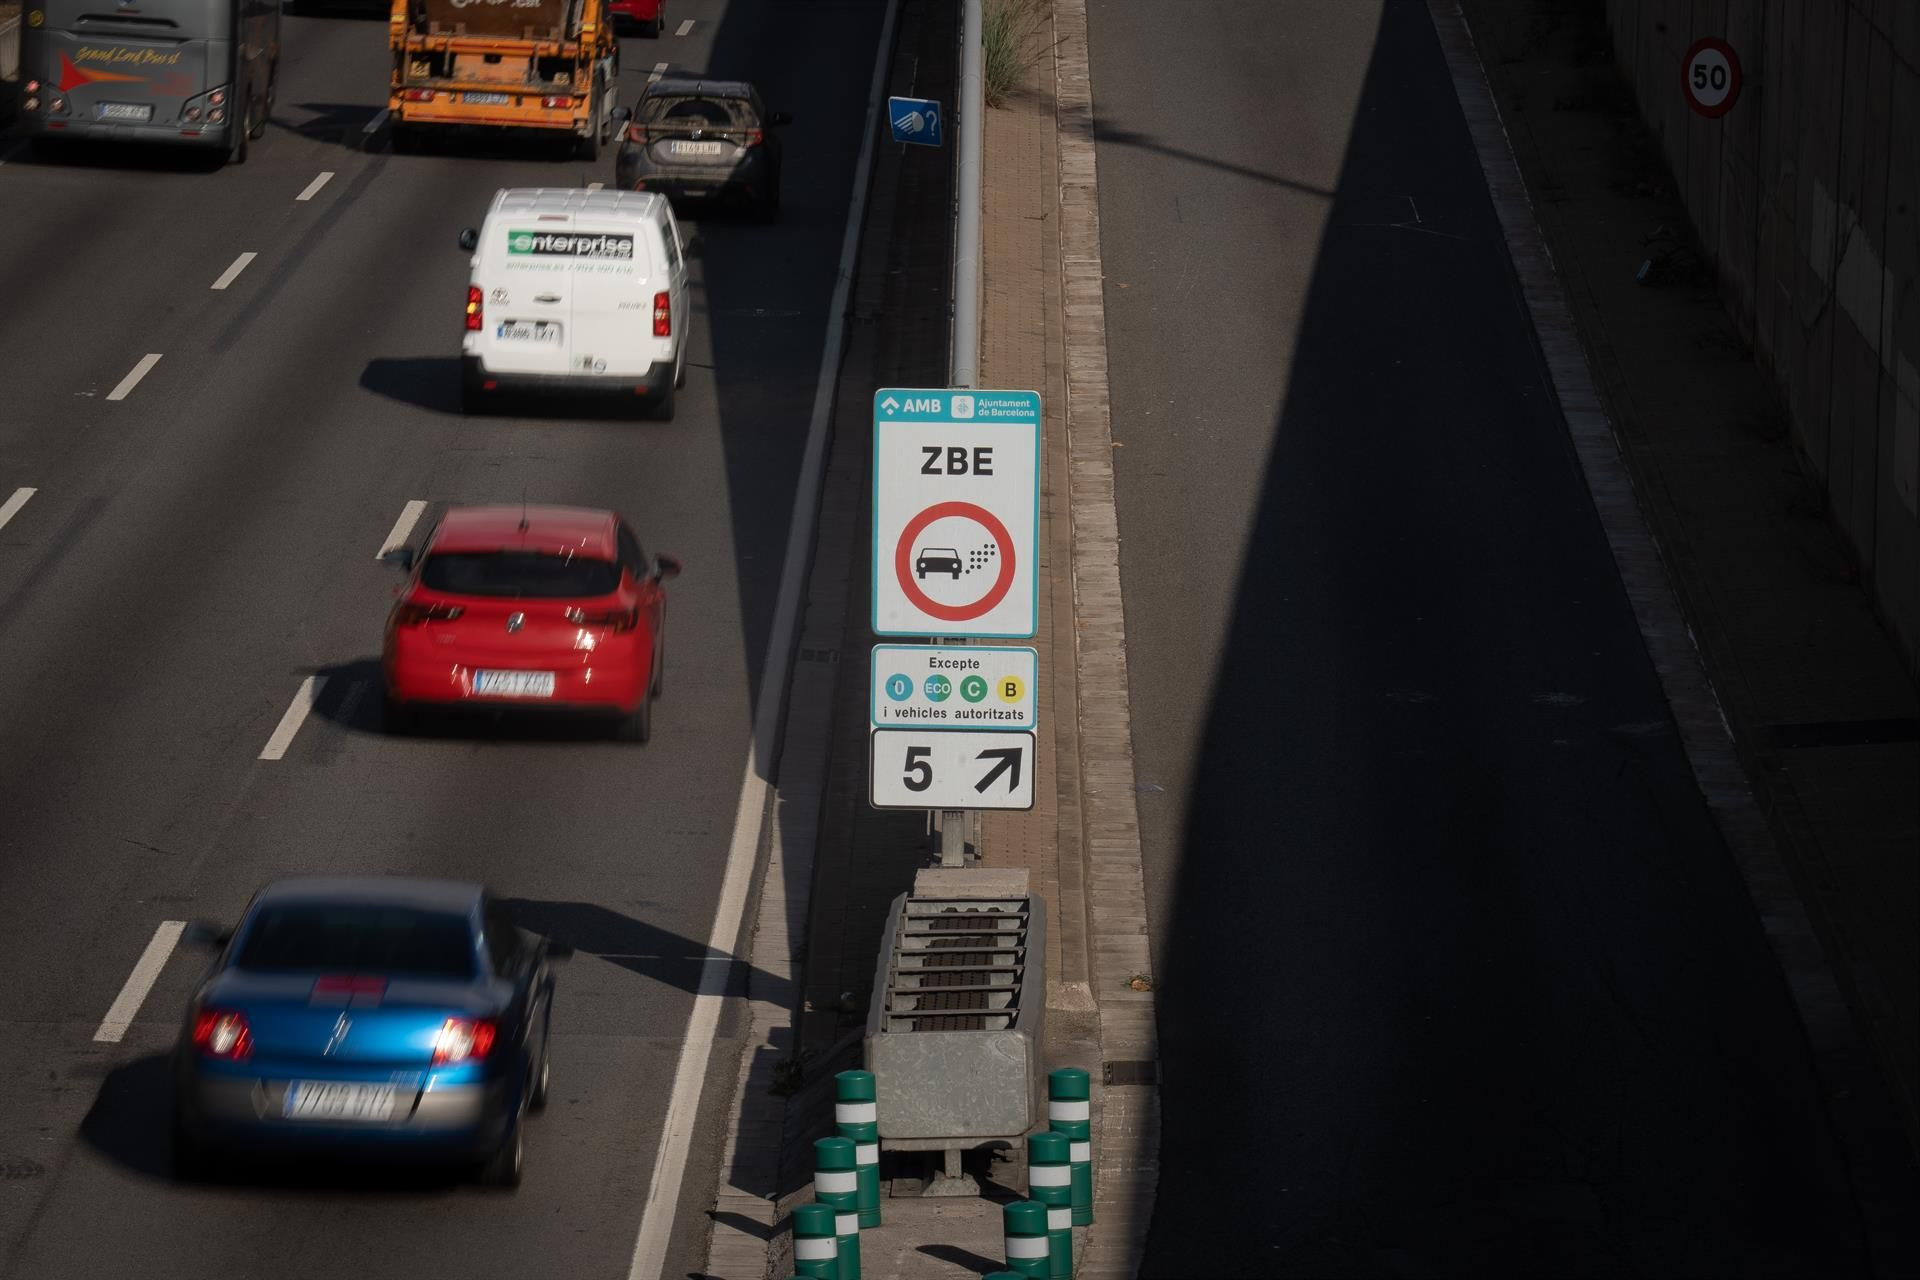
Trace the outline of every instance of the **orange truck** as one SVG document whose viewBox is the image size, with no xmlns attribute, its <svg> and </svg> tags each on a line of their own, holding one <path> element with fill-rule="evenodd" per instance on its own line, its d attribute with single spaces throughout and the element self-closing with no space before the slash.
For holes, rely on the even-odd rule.
<svg viewBox="0 0 1920 1280">
<path fill-rule="evenodd" d="M 619 81 L 619 46 L 606 0 L 394 0 L 390 18 L 390 46 L 393 58 L 389 111 L 395 150 L 412 149 L 428 134 L 463 126 L 569 136 L 580 158 L 594 160 L 612 136 Z"/>
</svg>

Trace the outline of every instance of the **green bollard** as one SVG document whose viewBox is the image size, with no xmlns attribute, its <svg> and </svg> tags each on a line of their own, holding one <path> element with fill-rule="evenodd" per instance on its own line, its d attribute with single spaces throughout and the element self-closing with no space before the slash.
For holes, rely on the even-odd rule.
<svg viewBox="0 0 1920 1280">
<path fill-rule="evenodd" d="M 841 1137 L 828 1137 L 815 1141 L 816 1163 L 814 1185 L 816 1201 L 834 1209 L 838 1254 L 838 1280 L 860 1280 L 861 1271 L 855 1145 L 851 1140 Z"/>
<path fill-rule="evenodd" d="M 1043 1132 L 1028 1135 L 1028 1179 L 1032 1198 L 1046 1207 L 1049 1275 L 1053 1280 L 1071 1280 L 1073 1273 L 1073 1232 L 1069 1159 L 1071 1142 L 1064 1134 Z"/>
<path fill-rule="evenodd" d="M 1072 1221 L 1077 1227 L 1093 1223 L 1093 1185 L 1091 1161 L 1090 1076 L 1086 1070 L 1078 1068 L 1060 1068 L 1049 1073 L 1049 1126 L 1052 1131 L 1063 1134 L 1070 1139 L 1071 1203 Z"/>
<path fill-rule="evenodd" d="M 981 1280 L 1023 1280 L 1019 1272 L 1004 1270 L 999 1270 L 985 1274 Z"/>
<path fill-rule="evenodd" d="M 875 1076 L 866 1070 L 849 1070 L 837 1073 L 835 1117 L 838 1136 L 854 1141 L 857 1173 L 857 1200 L 859 1224 L 863 1228 L 881 1226 L 882 1220 L 879 1168 L 879 1143 Z"/>
<path fill-rule="evenodd" d="M 795 1268 L 800 1276 L 836 1280 L 840 1277 L 834 1211 L 829 1205 L 807 1204 L 794 1207 L 792 1217 L 794 1241 Z"/>
<path fill-rule="evenodd" d="M 1030 1200 L 1006 1204 L 1003 1209 L 1004 1248 L 1008 1265 L 1007 1270 L 1016 1276 L 1028 1278 L 1044 1278 L 1049 1276 L 1049 1249 L 1046 1205 Z"/>
</svg>

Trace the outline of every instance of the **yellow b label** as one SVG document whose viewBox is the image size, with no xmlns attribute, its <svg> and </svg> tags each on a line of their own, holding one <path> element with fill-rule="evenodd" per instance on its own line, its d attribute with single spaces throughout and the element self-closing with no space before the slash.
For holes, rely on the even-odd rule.
<svg viewBox="0 0 1920 1280">
<path fill-rule="evenodd" d="M 37 9 L 30 11 L 27 15 L 27 22 L 30 27 L 38 28 L 43 24 L 44 18 L 43 12 Z"/>
<path fill-rule="evenodd" d="M 1006 675 L 999 680 L 996 687 L 998 694 L 1002 701 L 1009 703 L 1018 703 L 1022 698 L 1025 691 L 1024 683 L 1019 677 L 1012 675 Z"/>
</svg>

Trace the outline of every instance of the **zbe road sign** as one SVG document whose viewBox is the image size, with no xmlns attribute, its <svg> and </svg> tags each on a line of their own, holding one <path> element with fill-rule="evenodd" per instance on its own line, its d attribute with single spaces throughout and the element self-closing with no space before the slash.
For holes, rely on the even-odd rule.
<svg viewBox="0 0 1920 1280">
<path fill-rule="evenodd" d="M 1034 635 L 1037 615 L 1037 553 L 1040 403 L 1038 392 L 882 389 L 874 397 L 872 630 L 876 635 L 1023 638 Z"/>
<path fill-rule="evenodd" d="M 953 647 L 882 644 L 872 648 L 870 710 L 873 727 L 933 727 L 974 730 L 1035 729 L 1037 653 L 1033 648 L 989 647 Z"/>
<path fill-rule="evenodd" d="M 1030 732 L 983 732 L 940 729 L 875 729 L 870 736 L 870 803 L 874 808 L 939 809 L 1032 809 L 1034 801 L 1033 767 L 1035 735 Z"/>
</svg>

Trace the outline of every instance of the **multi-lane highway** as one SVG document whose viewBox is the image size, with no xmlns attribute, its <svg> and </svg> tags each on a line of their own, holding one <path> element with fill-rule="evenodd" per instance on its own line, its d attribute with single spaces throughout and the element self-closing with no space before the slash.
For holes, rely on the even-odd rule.
<svg viewBox="0 0 1920 1280">
<path fill-rule="evenodd" d="M 1849 1165 L 1831 1126 L 1796 1011 L 1741 880 L 1694 783 L 1555 403 L 1425 0 L 1093 0 L 1089 5 L 1117 482 L 1142 827 L 1164 1057 L 1163 1161 L 1146 1274 L 1254 1276 L 1835 1276 L 1863 1274 L 1869 1262 L 1860 1195 L 1884 1171 Z"/>
<path fill-rule="evenodd" d="M 627 1275 L 730 845 L 834 284 L 882 5 L 871 1 L 677 0 L 664 38 L 623 41 L 626 101 L 659 63 L 756 80 L 772 107 L 791 110 L 782 222 L 703 221 L 688 381 L 670 425 L 577 408 L 474 420 L 458 416 L 456 353 L 468 262 L 454 242 L 499 186 L 611 182 L 611 156 L 592 166 L 513 146 L 398 157 L 366 130 L 384 105 L 388 62 L 384 13 L 286 19 L 277 116 L 245 165 L 211 172 L 172 157 L 99 156 L 46 166 L 0 137 L 0 287 L 9 301 L 0 350 L 0 951 L 0 1272 L 26 1277 L 399 1274 L 483 1276 Z M 510 1198 L 456 1185 L 288 1174 L 204 1187 L 174 1184 L 167 1171 L 166 1051 L 203 955 L 149 946 L 166 920 L 231 919 L 263 880 L 305 872 L 398 873 L 482 879 L 517 903 L 526 922 L 581 948 L 562 977 L 553 1030 L 554 1105 L 529 1130 L 527 1182 Z M 651 546 L 686 561 L 669 594 L 666 692 L 644 748 L 560 729 L 507 725 L 405 739 L 383 732 L 375 655 L 396 576 L 374 558 L 418 505 L 527 499 L 621 509 Z M 709 1086 L 665 1274 L 696 1270 L 705 1230 L 695 1190 L 711 1184 L 717 1104 Z M 142 976 L 153 982 L 121 1039 L 101 1022 Z M 726 1020 L 707 1081 L 732 1080 Z"/>
</svg>

